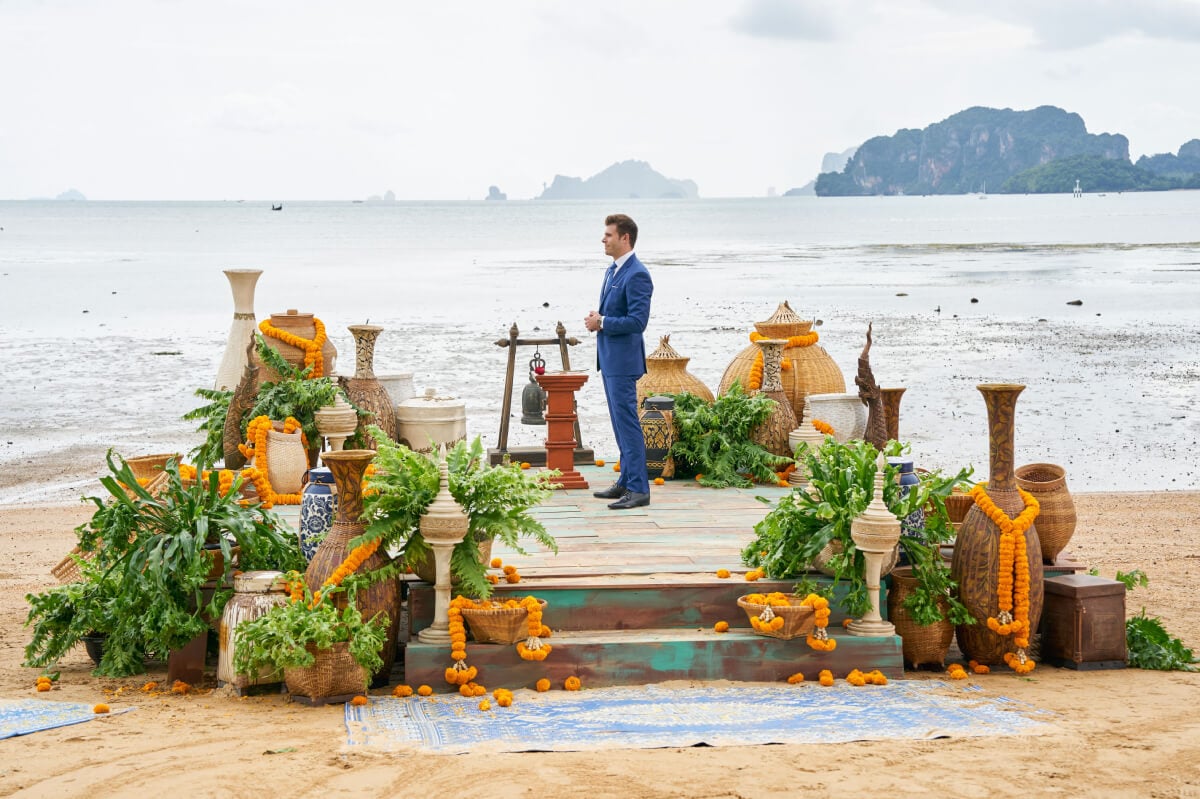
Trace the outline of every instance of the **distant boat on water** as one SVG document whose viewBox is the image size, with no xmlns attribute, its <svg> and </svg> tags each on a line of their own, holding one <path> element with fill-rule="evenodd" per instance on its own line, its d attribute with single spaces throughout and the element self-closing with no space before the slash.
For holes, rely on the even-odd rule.
<svg viewBox="0 0 1200 799">
<path fill-rule="evenodd" d="M 271 210 L 275 211 L 279 211 L 283 208 L 282 204 L 272 204 L 271 209 Z"/>
</svg>

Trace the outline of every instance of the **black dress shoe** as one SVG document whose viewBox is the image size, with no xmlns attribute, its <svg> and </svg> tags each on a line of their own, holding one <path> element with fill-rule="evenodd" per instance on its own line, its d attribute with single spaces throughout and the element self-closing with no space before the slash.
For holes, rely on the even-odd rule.
<svg viewBox="0 0 1200 799">
<path fill-rule="evenodd" d="M 623 497 L 626 492 L 625 487 L 615 483 L 608 488 L 600 491 L 594 492 L 593 496 L 600 499 L 617 499 Z"/>
<path fill-rule="evenodd" d="M 617 501 L 609 504 L 607 508 L 617 510 L 628 509 L 650 505 L 650 494 L 630 491 L 626 491 L 622 497 Z"/>
</svg>

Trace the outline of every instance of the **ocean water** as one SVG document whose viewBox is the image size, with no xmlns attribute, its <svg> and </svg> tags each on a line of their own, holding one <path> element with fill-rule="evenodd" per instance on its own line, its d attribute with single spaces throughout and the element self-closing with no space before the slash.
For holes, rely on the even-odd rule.
<svg viewBox="0 0 1200 799">
<path fill-rule="evenodd" d="M 581 342 L 570 351 L 573 368 L 594 368 L 595 348 L 581 321 L 595 305 L 606 260 L 599 243 L 605 214 L 624 210 L 642 227 L 637 249 L 657 285 L 646 340 L 649 352 L 667 332 L 693 372 L 713 389 L 752 328 L 786 298 L 799 313 L 820 320 L 821 342 L 851 381 L 868 322 L 874 322 L 873 368 L 881 385 L 906 385 L 900 429 L 919 465 L 941 469 L 973 464 L 982 478 L 988 472 L 985 410 L 976 383 L 1019 382 L 1029 386 L 1018 403 L 1016 462 L 1061 462 L 1073 490 L 1196 489 L 1200 484 L 1196 452 L 1200 437 L 1200 191 L 1147 194 L 958 197 L 810 198 L 624 202 L 288 203 L 278 213 L 262 202 L 166 203 L 0 202 L 0 354 L 7 390 L 0 406 L 0 502 L 77 490 L 109 445 L 128 455 L 193 446 L 199 438 L 179 417 L 200 402 L 191 391 L 211 385 L 224 348 L 233 306 L 223 268 L 263 268 L 255 299 L 258 317 L 291 308 L 315 312 L 327 325 L 343 372 L 353 371 L 353 346 L 345 325 L 368 321 L 386 327 L 376 350 L 376 373 L 413 372 L 417 388 L 432 387 L 465 400 L 470 433 L 496 443 L 507 353 L 495 344 L 515 321 L 524 335 L 551 335 L 558 320 Z M 597 375 L 579 395 L 583 438 L 604 458 L 617 456 Z M 32 489 L 21 478 L 23 468 L 65 451 L 72 455 L 60 481 Z M 509 444 L 537 444 L 545 430 L 519 425 L 520 368 Z"/>
</svg>

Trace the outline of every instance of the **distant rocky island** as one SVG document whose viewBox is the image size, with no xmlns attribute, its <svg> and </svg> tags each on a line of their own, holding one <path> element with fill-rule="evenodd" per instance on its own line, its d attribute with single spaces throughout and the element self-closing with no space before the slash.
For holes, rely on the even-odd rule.
<svg viewBox="0 0 1200 799">
<path fill-rule="evenodd" d="M 507 200 L 507 194 L 503 192 L 497 186 L 493 185 L 489 187 L 489 191 L 487 196 L 485 199 L 489 201 L 502 201 Z"/>
<path fill-rule="evenodd" d="M 54 199 L 58 201 L 86 201 L 87 198 L 79 191 L 75 188 L 71 188 L 57 195 Z"/>
<path fill-rule="evenodd" d="M 878 136 L 864 142 L 840 171 L 825 171 L 817 177 L 815 192 L 819 196 L 898 195 L 902 194 L 1029 193 L 1071 192 L 1077 180 L 1084 191 L 1156 190 L 1200 187 L 1200 168 L 1195 168 L 1200 144 L 1196 139 L 1180 148 L 1179 155 L 1143 156 L 1136 165 L 1130 161 L 1128 140 L 1123 134 L 1089 133 L 1081 116 L 1053 106 L 1043 106 L 1027 111 L 972 107 L 922 129 L 903 129 L 890 136 Z"/>
<path fill-rule="evenodd" d="M 694 181 L 667 178 L 653 169 L 644 161 L 628 160 L 613 165 L 587 179 L 557 175 L 537 199 L 544 200 L 663 198 L 698 199 L 698 187 Z"/>
</svg>

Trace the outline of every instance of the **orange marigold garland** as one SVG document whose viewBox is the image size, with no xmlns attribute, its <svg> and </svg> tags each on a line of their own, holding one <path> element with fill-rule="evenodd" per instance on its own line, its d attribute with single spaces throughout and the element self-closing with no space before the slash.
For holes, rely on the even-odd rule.
<svg viewBox="0 0 1200 799">
<path fill-rule="evenodd" d="M 540 602 L 534 596 L 526 596 L 519 604 L 527 609 L 528 636 L 525 641 L 516 643 L 517 652 L 522 659 L 533 661 L 541 661 L 546 659 L 552 650 L 552 647 L 541 639 L 542 627 L 542 610 Z"/>
<path fill-rule="evenodd" d="M 800 604 L 814 608 L 814 630 L 806 638 L 806 642 L 813 650 L 821 652 L 833 652 L 837 646 L 837 641 L 829 637 L 827 629 L 831 613 L 828 599 L 816 594 L 808 594 Z"/>
<path fill-rule="evenodd" d="M 1030 580 L 1025 533 L 1029 530 L 1040 511 L 1040 506 L 1034 495 L 1017 488 L 1025 506 L 1016 518 L 1011 518 L 991 500 L 986 491 L 986 484 L 980 482 L 969 492 L 980 509 L 1000 530 L 997 594 L 999 615 L 987 619 L 988 629 L 1000 636 L 1012 635 L 1017 652 L 1004 654 L 1004 661 L 1017 673 L 1030 673 L 1036 665 L 1026 651 L 1029 646 L 1030 622 Z"/>
<path fill-rule="evenodd" d="M 763 358 L 761 351 L 756 354 L 747 379 L 747 390 L 756 390 L 761 388 L 762 382 Z M 803 347 L 813 346 L 819 339 L 819 334 L 814 331 L 807 334 L 789 337 L 784 348 Z M 750 341 L 754 343 L 769 338 L 755 331 L 749 334 Z M 791 369 L 791 360 L 786 358 L 782 360 L 781 367 L 785 371 Z"/>
<path fill-rule="evenodd" d="M 304 367 L 312 367 L 309 379 L 321 378 L 324 374 L 324 365 L 322 349 L 327 339 L 326 329 L 322 321 L 314 316 L 313 321 L 315 331 L 314 338 L 310 340 L 302 338 L 294 334 L 273 326 L 268 319 L 260 322 L 259 329 L 264 336 L 281 341 L 304 352 Z"/>
<path fill-rule="evenodd" d="M 274 491 L 268 477 L 267 442 L 267 433 L 274 428 L 274 423 L 265 415 L 260 415 L 250 422 L 247 429 L 248 443 L 238 445 L 239 450 L 248 461 L 253 459 L 254 465 L 243 469 L 240 474 L 246 480 L 254 484 L 260 502 L 264 508 L 270 508 L 277 504 L 284 505 L 300 505 L 301 493 L 279 494 Z M 300 430 L 302 443 L 307 451 L 308 443 L 300 422 L 290 415 L 284 422 L 283 433 L 290 434 Z"/>
</svg>

